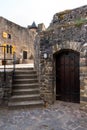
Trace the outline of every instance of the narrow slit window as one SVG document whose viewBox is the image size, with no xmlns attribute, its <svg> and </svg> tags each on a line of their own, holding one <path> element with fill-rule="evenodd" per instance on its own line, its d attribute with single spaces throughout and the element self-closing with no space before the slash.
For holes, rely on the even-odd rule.
<svg viewBox="0 0 87 130">
<path fill-rule="evenodd" d="M 11 39 L 11 34 L 8 34 L 8 39 Z"/>
<path fill-rule="evenodd" d="M 23 51 L 23 59 L 27 59 L 27 51 Z"/>
</svg>

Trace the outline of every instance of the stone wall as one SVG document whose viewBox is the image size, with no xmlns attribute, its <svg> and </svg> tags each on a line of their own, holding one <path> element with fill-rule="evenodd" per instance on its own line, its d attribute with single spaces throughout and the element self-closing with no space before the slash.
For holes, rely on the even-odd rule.
<svg viewBox="0 0 87 130">
<path fill-rule="evenodd" d="M 58 13 L 54 15 L 52 22 L 48 29 L 45 32 L 41 32 L 39 35 L 39 44 L 37 39 L 36 41 L 36 44 L 40 45 L 38 49 L 36 49 L 36 53 L 37 59 L 41 59 L 37 62 L 34 62 L 37 64 L 35 65 L 39 67 L 39 74 L 40 84 L 41 96 L 43 99 L 44 100 L 49 103 L 53 103 L 55 100 L 56 83 L 55 66 L 55 61 L 53 55 L 57 52 L 58 52 L 62 49 L 70 49 L 76 51 L 80 53 L 80 69 L 79 67 L 80 73 L 80 78 L 79 76 L 80 84 L 80 100 L 81 104 L 86 103 L 87 105 L 87 23 L 86 16 L 87 6 L 86 6 L 73 10 L 69 11 L 65 11 L 64 16 L 62 13 Z M 62 14 L 63 16 L 59 21 L 59 14 Z M 44 54 L 47 53 L 47 58 L 44 58 Z M 58 15 L 58 19 L 55 20 L 55 16 Z M 40 54 L 38 56 L 38 50 Z"/>
<path fill-rule="evenodd" d="M 12 72 L 8 72 L 10 71 L 6 72 L 6 80 L 4 80 L 4 72 L 0 72 L 0 105 L 3 106 L 5 105 L 6 107 L 8 104 L 8 102 L 11 96 L 12 92 Z"/>
<path fill-rule="evenodd" d="M 20 26 L 2 17 L 0 17 L 0 46 L 2 46 L 3 44 L 15 46 L 16 57 L 19 63 L 26 63 L 33 62 L 34 54 L 34 42 L 36 34 L 36 32 L 31 29 L 23 27 Z M 3 32 L 6 32 L 4 33 L 11 34 L 9 35 L 12 37 L 8 38 L 3 37 Z M 23 57 L 23 51 L 27 51 L 27 59 L 24 60 Z M 8 58 L 12 58 L 13 56 L 13 55 L 6 52 L 6 57 Z M 0 58 L 3 57 L 3 51 L 1 50 L 4 50 L 0 47 Z M 8 65 L 9 63 L 11 61 L 8 61 Z"/>
<path fill-rule="evenodd" d="M 71 24 L 71 25 L 75 24 L 79 24 L 77 25 L 81 24 L 81 23 L 86 21 L 87 19 L 87 6 L 85 6 L 71 10 L 67 10 L 57 13 L 53 16 L 53 19 L 49 27 L 49 28 L 56 27 L 60 25 L 61 26 L 67 26 L 67 24 Z"/>
</svg>

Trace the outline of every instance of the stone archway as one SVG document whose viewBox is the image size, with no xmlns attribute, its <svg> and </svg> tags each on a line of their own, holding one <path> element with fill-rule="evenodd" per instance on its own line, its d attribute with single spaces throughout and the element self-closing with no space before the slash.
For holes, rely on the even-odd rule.
<svg viewBox="0 0 87 130">
<path fill-rule="evenodd" d="M 79 80 L 80 84 L 79 82 L 80 86 L 80 104 L 84 106 L 85 103 L 86 105 L 87 99 L 87 86 L 86 88 L 87 84 L 86 86 L 87 82 L 87 50 L 86 43 L 83 44 L 79 42 L 73 42 L 75 41 L 71 42 L 67 41 L 66 43 L 63 43 L 59 45 L 60 44 L 53 45 L 53 51 L 54 61 L 53 59 L 54 65 L 53 69 L 54 71 L 54 79 L 55 79 L 53 84 L 54 88 L 54 102 L 56 99 L 56 81 L 55 76 L 56 78 L 56 71 L 55 73 L 56 68 L 55 63 L 56 59 L 55 58 L 55 54 L 57 54 L 63 50 L 65 49 L 67 50 L 71 50 L 75 52 L 79 53 Z"/>
</svg>

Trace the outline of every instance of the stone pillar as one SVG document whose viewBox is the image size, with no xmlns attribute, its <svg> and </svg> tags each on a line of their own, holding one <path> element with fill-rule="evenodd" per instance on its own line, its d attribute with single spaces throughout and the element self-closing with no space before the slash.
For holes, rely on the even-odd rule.
<svg viewBox="0 0 87 130">
<path fill-rule="evenodd" d="M 84 49 L 81 53 L 80 62 L 80 103 L 81 109 L 87 109 L 87 55 L 85 50 Z"/>
<path fill-rule="evenodd" d="M 54 83 L 53 78 L 54 78 L 53 71 L 53 64 L 52 60 L 53 62 L 53 57 L 52 46 L 49 46 L 49 36 L 46 37 L 48 38 L 41 38 L 40 43 L 40 53 L 39 58 L 40 56 L 39 68 L 40 72 L 39 70 L 40 74 L 40 89 L 41 97 L 44 101 L 46 103 L 52 104 L 54 101 L 54 90 L 53 81 Z"/>
</svg>

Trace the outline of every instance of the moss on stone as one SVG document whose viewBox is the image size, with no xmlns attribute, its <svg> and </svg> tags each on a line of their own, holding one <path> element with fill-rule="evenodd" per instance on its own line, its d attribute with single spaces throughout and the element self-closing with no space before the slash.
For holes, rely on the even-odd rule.
<svg viewBox="0 0 87 130">
<path fill-rule="evenodd" d="M 71 10 L 66 10 L 64 11 L 63 11 L 59 13 L 56 14 L 60 20 L 63 20 L 65 15 L 71 12 Z"/>
<path fill-rule="evenodd" d="M 87 21 L 87 19 L 85 18 L 80 18 L 82 19 L 77 19 L 75 22 L 75 26 L 79 27 L 83 25 L 82 24 L 86 23 Z"/>
</svg>

